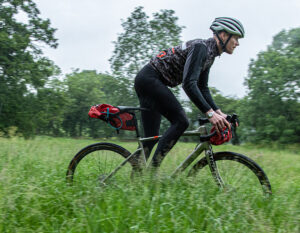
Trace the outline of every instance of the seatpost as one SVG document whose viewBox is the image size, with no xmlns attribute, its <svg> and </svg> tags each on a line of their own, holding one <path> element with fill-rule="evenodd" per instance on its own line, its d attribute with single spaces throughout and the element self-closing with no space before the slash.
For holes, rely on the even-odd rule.
<svg viewBox="0 0 300 233">
<path fill-rule="evenodd" d="M 140 136 L 139 132 L 137 119 L 135 113 L 132 113 L 133 115 L 134 122 L 136 130 L 136 137 L 139 138 Z"/>
</svg>

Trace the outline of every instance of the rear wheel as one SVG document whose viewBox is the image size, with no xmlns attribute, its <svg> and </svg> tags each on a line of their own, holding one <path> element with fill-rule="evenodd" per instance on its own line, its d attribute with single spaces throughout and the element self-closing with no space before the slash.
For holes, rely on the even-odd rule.
<svg viewBox="0 0 300 233">
<path fill-rule="evenodd" d="M 261 192 L 261 190 L 268 195 L 272 194 L 271 186 L 267 176 L 263 170 L 259 165 L 249 158 L 241 154 L 236 153 L 232 152 L 218 152 L 213 155 L 215 161 L 220 175 L 225 185 L 225 189 L 230 191 L 231 190 L 237 193 L 246 194 L 256 192 Z M 203 181 L 208 179 L 212 180 L 211 175 L 210 169 L 208 165 L 207 159 L 204 157 L 194 165 L 190 171 L 189 170 L 188 176 L 195 176 Z"/>
<path fill-rule="evenodd" d="M 115 169 L 122 164 L 125 160 L 131 153 L 124 148 L 115 144 L 109 143 L 97 143 L 88 146 L 79 151 L 72 160 L 69 165 L 67 172 L 67 181 L 70 183 L 74 183 L 82 185 L 94 185 L 96 184 L 101 185 L 114 182 L 114 183 L 127 182 L 130 176 L 132 169 L 132 163 L 131 159 L 127 162 L 110 178 L 106 180 L 107 176 Z"/>
</svg>

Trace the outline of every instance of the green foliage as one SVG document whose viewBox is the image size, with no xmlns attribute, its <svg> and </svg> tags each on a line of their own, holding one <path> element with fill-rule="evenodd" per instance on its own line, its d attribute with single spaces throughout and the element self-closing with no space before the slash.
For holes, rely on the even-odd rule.
<svg viewBox="0 0 300 233">
<path fill-rule="evenodd" d="M 122 21 L 123 32 L 119 34 L 117 41 L 114 42 L 115 48 L 112 56 L 110 59 L 111 66 L 114 76 L 118 77 L 118 79 L 122 87 L 122 92 L 125 97 L 127 105 L 138 105 L 137 98 L 133 86 L 133 79 L 144 65 L 149 62 L 150 58 L 163 49 L 180 44 L 180 36 L 181 32 L 184 27 L 177 25 L 178 18 L 174 14 L 176 13 L 172 10 L 162 10 L 159 12 L 153 14 L 153 18 L 149 21 L 149 16 L 143 11 L 143 7 L 137 7 L 125 21 Z M 179 91 L 175 90 L 178 96 Z"/>
<path fill-rule="evenodd" d="M 173 179 L 169 179 L 167 174 L 161 173 L 159 180 L 143 180 L 129 181 L 128 173 L 128 181 L 104 188 L 91 186 L 67 185 L 65 181 L 65 172 L 71 159 L 80 148 L 97 141 L 44 137 L 37 137 L 33 140 L 11 139 L 0 139 L 0 232 L 139 232 L 224 232 L 228 233 L 237 232 L 249 233 L 258 232 L 280 232 L 299 233 L 299 183 L 299 173 L 300 165 L 299 148 L 293 152 L 284 150 L 248 147 L 219 146 L 217 150 L 234 150 L 249 156 L 260 164 L 268 175 L 272 185 L 274 193 L 272 199 L 266 199 L 259 194 L 246 192 L 244 196 L 239 196 L 234 193 L 219 192 L 211 176 L 204 182 L 187 179 L 183 176 Z M 183 159 L 183 155 L 194 149 L 194 144 L 188 143 L 179 143 L 174 150 L 173 154 L 167 157 L 163 164 L 163 170 L 172 171 L 178 164 L 176 158 Z M 121 145 L 132 150 L 136 148 L 136 144 L 123 142 Z"/>
<path fill-rule="evenodd" d="M 66 87 L 63 82 L 55 78 L 51 78 L 45 87 L 39 88 L 36 97 L 36 101 L 31 105 L 38 106 L 34 110 L 34 119 L 36 127 L 36 134 L 41 135 L 47 135 L 60 136 L 64 135 L 64 131 L 63 131 L 61 126 L 64 119 L 64 115 L 68 108 L 70 102 L 67 97 L 66 91 Z"/>
<path fill-rule="evenodd" d="M 150 58 L 161 50 L 176 45 L 180 44 L 180 35 L 184 27 L 178 25 L 178 20 L 173 10 L 162 10 L 153 14 L 151 18 L 143 11 L 143 7 L 137 7 L 126 20 L 122 21 L 123 32 L 118 36 L 110 62 L 113 75 L 102 74 L 95 71 L 75 71 L 65 77 L 59 77 L 60 70 L 52 61 L 43 56 L 42 46 L 46 45 L 55 49 L 58 45 L 57 40 L 54 36 L 56 29 L 52 28 L 49 19 L 42 19 L 35 3 L 31 0 L 0 0 L 0 128 L 1 136 L 11 137 L 11 135 L 29 138 L 37 134 L 59 136 L 67 135 L 74 137 L 87 136 L 104 138 L 115 136 L 115 131 L 110 128 L 106 124 L 95 119 L 89 119 L 87 114 L 90 106 L 95 104 L 106 103 L 114 105 L 129 105 L 138 106 L 138 100 L 133 87 L 133 78 L 142 67 L 148 62 Z M 264 51 L 260 52 L 255 60 L 251 60 L 248 75 L 245 80 L 245 84 L 248 88 L 248 95 L 242 99 L 223 96 L 218 90 L 211 88 L 212 95 L 217 105 L 226 113 L 236 113 L 240 116 L 241 124 L 237 131 L 242 141 L 249 141 L 257 143 L 268 143 L 272 142 L 289 143 L 300 143 L 300 27 L 288 31 L 284 30 L 274 36 L 272 44 Z M 194 128 L 200 112 L 190 101 L 182 101 L 191 122 L 190 127 Z M 164 118 L 161 125 L 162 133 L 170 124 Z M 130 137 L 135 134 L 123 131 L 120 136 Z M 180 99 L 179 89 L 174 89 L 174 93 Z"/>
<path fill-rule="evenodd" d="M 31 111 L 34 107 L 33 103 L 37 102 L 35 92 L 46 84 L 50 76 L 55 74 L 58 70 L 50 60 L 42 56 L 41 44 L 45 44 L 56 49 L 57 43 L 54 37 L 55 29 L 51 28 L 49 19 L 45 20 L 39 17 L 40 12 L 33 1 L 29 0 L 1 0 L 0 22 L 1 31 L 0 32 L 0 123 L 0 129 L 4 131 L 11 126 L 16 126 L 21 133 L 26 137 L 32 135 L 35 130 L 32 121 L 34 115 Z M 25 22 L 21 22 L 17 20 L 19 15 L 27 16 Z"/>
<path fill-rule="evenodd" d="M 256 60 L 252 60 L 249 67 L 249 74 L 245 81 L 245 83 L 249 89 L 249 93 L 244 102 L 243 114 L 245 123 L 247 121 L 247 132 L 245 135 L 247 139 L 257 142 L 267 142 L 278 141 L 284 143 L 300 142 L 300 102 L 300 50 L 298 44 L 300 40 L 300 27 L 287 32 L 283 31 L 275 36 L 272 45 L 268 47 L 267 51 L 260 52 Z"/>
<path fill-rule="evenodd" d="M 122 25 L 124 32 L 119 34 L 117 41 L 115 43 L 115 47 L 113 55 L 110 59 L 112 71 L 116 75 L 132 79 L 137 73 L 149 60 L 153 56 L 161 50 L 178 44 L 180 43 L 180 34 L 183 28 L 183 27 L 177 25 L 178 18 L 173 14 L 176 13 L 172 10 L 161 10 L 160 12 L 152 14 L 154 19 L 148 20 L 149 16 L 143 11 L 143 7 L 137 7 L 131 14 L 126 21 L 122 21 Z"/>
<path fill-rule="evenodd" d="M 90 71 L 86 70 L 81 72 L 75 71 L 67 76 L 64 82 L 66 89 L 66 96 L 68 103 L 64 112 L 63 122 L 62 124 L 63 128 L 68 135 L 74 137 L 82 136 L 89 132 L 89 135 L 94 137 L 98 136 L 102 133 L 103 137 L 104 131 L 100 132 L 97 129 L 95 124 L 100 123 L 98 119 L 97 123 L 93 120 L 89 119 L 88 112 L 91 106 L 97 104 L 104 103 L 117 104 L 119 96 L 118 93 L 118 85 L 117 80 L 110 76 L 96 73 L 96 71 Z"/>
</svg>

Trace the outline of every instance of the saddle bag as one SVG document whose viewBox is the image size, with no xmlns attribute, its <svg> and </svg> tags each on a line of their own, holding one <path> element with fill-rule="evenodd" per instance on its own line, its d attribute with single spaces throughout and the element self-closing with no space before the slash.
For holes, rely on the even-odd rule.
<svg viewBox="0 0 300 233">
<path fill-rule="evenodd" d="M 91 107 L 88 114 L 91 118 L 95 118 L 100 119 L 104 121 L 110 125 L 113 128 L 117 130 L 124 130 L 135 131 L 136 129 L 134 115 L 130 113 L 126 112 L 121 113 L 119 109 L 119 108 L 113 106 L 108 104 L 100 104 Z"/>
</svg>

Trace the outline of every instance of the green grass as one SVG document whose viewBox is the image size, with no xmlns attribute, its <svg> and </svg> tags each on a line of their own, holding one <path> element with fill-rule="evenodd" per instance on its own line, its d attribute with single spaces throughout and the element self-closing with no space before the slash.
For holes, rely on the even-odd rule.
<svg viewBox="0 0 300 233">
<path fill-rule="evenodd" d="M 79 140 L 60 138 L 38 137 L 34 140 L 12 139 L 6 139 L 0 138 L 0 232 L 123 232 L 221 232 L 300 232 L 300 152 L 295 149 L 286 150 L 280 149 L 256 148 L 252 146 L 234 146 L 228 145 L 216 147 L 215 151 L 225 150 L 238 152 L 247 155 L 258 163 L 267 173 L 273 188 L 273 197 L 268 199 L 257 193 L 246 193 L 242 195 L 219 191 L 213 182 L 194 182 L 181 176 L 177 179 L 170 179 L 163 171 L 170 172 L 195 145 L 191 143 L 178 143 L 163 162 L 161 174 L 156 181 L 142 177 L 133 181 L 122 182 L 117 186 L 99 187 L 74 185 L 70 186 L 66 185 L 65 178 L 66 169 L 72 157 L 83 147 L 95 142 L 91 140 Z M 137 148 L 135 144 L 127 142 L 119 143 L 131 151 Z"/>
</svg>

